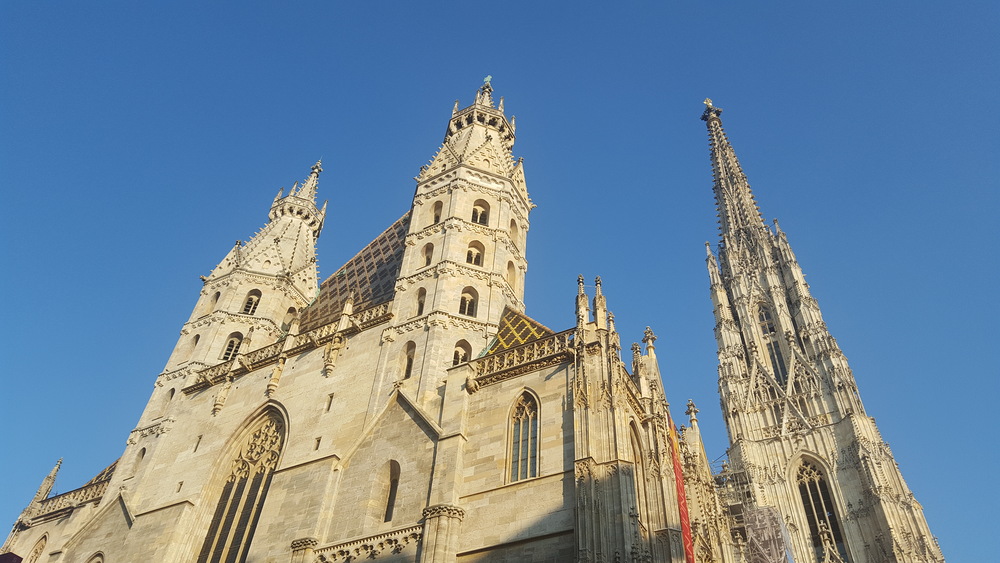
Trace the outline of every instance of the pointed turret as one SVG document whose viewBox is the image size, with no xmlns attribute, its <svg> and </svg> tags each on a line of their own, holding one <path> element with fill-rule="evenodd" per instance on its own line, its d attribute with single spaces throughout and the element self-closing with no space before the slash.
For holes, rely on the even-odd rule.
<svg viewBox="0 0 1000 563">
<path fill-rule="evenodd" d="M 272 343 L 283 336 L 293 318 L 315 298 L 318 288 L 318 274 L 315 248 L 317 239 L 322 229 L 326 208 L 318 209 L 315 202 L 322 165 L 318 160 L 300 186 L 297 182 L 289 191 L 279 190 L 269 210 L 267 224 L 246 242 L 238 241 L 207 277 L 203 277 L 204 285 L 198 302 L 166 367 L 167 373 L 182 366 L 199 369 L 218 363 L 235 360 L 238 355 Z"/>
<path fill-rule="evenodd" d="M 33 502 L 39 502 L 47 498 L 50 494 L 54 487 L 55 481 L 63 460 L 60 458 L 44 479 L 36 493 L 33 499 Z"/>
<path fill-rule="evenodd" d="M 720 232 L 723 237 L 740 233 L 758 231 L 766 227 L 747 180 L 734 151 L 723 129 L 720 116 L 723 109 L 713 106 L 711 98 L 704 101 L 706 108 L 700 118 L 707 123 L 714 179 L 714 189 L 720 225 Z"/>
<path fill-rule="evenodd" d="M 322 161 L 318 160 L 311 168 L 310 174 L 301 187 L 294 195 L 299 198 L 315 203 L 315 196 L 318 185 L 319 174 L 323 171 L 322 165 Z"/>
</svg>

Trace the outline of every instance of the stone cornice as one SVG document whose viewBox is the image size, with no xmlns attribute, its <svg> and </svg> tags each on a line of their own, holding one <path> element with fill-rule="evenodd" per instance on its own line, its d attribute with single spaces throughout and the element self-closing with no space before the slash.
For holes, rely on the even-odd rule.
<svg viewBox="0 0 1000 563">
<path fill-rule="evenodd" d="M 405 239 L 407 246 L 416 246 L 417 242 L 433 236 L 448 230 L 455 230 L 461 232 L 467 230 L 480 234 L 504 246 L 518 261 L 525 262 L 524 257 L 511 238 L 509 230 L 504 228 L 495 228 L 482 225 L 457 217 L 444 218 L 441 222 L 432 224 L 418 231 L 412 232 L 406 235 Z"/>
<path fill-rule="evenodd" d="M 423 525 L 419 524 L 365 537 L 350 540 L 315 549 L 316 563 L 325 563 L 346 562 L 367 559 L 374 559 L 383 553 L 392 554 L 397 554 L 410 547 L 416 548 L 416 544 L 421 543 L 423 536 Z"/>
<path fill-rule="evenodd" d="M 197 381 L 181 390 L 189 395 L 229 380 L 234 379 L 255 370 L 274 364 L 282 357 L 291 357 L 322 346 L 331 341 L 338 334 L 336 322 L 332 322 L 302 334 L 290 335 L 272 344 L 238 356 L 234 359 L 197 371 Z M 350 323 L 341 333 L 342 337 L 352 335 L 389 321 L 392 317 L 391 308 L 392 300 L 361 311 L 349 316 Z"/>
</svg>

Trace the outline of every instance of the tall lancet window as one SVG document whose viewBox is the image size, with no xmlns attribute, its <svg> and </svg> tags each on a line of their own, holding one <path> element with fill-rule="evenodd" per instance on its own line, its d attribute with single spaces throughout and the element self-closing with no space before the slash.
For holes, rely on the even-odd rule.
<svg viewBox="0 0 1000 563">
<path fill-rule="evenodd" d="M 246 561 L 249 548 L 283 444 L 284 436 L 284 422 L 276 412 L 270 411 L 254 424 L 240 444 L 208 530 L 206 538 L 197 561 L 201 563 L 242 562 Z"/>
<path fill-rule="evenodd" d="M 510 481 L 516 481 L 537 476 L 538 414 L 538 403 L 530 393 L 524 392 L 516 401 L 511 416 L 511 445 L 510 468 Z"/>
<path fill-rule="evenodd" d="M 797 482 L 809 527 L 810 536 L 815 555 L 817 561 L 825 561 L 824 554 L 829 549 L 835 549 L 842 560 L 848 561 L 840 525 L 828 486 L 822 472 L 812 463 L 803 460 L 797 474 Z"/>
<path fill-rule="evenodd" d="M 778 340 L 774 321 L 770 311 L 765 307 L 761 307 L 759 313 L 759 324 L 770 362 L 775 378 L 780 385 L 784 386 L 787 381 L 787 370 Z"/>
</svg>

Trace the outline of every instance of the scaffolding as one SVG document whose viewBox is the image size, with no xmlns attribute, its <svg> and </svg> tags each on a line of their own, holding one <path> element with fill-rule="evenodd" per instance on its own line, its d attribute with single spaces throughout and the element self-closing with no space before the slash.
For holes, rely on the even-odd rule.
<svg viewBox="0 0 1000 563">
<path fill-rule="evenodd" d="M 728 519 L 738 559 L 742 563 L 795 563 L 791 553 L 788 533 L 777 509 L 770 506 L 757 506 L 748 475 L 745 471 L 731 468 L 724 463 L 721 470 L 713 476 Z"/>
</svg>

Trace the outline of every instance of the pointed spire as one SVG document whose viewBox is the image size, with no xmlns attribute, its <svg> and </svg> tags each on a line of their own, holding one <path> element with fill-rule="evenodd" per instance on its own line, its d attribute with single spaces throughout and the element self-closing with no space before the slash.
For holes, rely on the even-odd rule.
<svg viewBox="0 0 1000 563">
<path fill-rule="evenodd" d="M 723 236 L 751 229 L 766 228 L 763 218 L 756 203 L 746 176 L 742 170 L 735 153 L 723 129 L 720 116 L 723 109 L 714 106 L 711 99 L 704 100 L 706 107 L 700 119 L 706 122 L 710 141 L 711 160 L 713 168 L 715 197 L 719 216 L 720 232 Z"/>
<path fill-rule="evenodd" d="M 596 276 L 595 281 L 595 295 L 593 301 L 594 320 L 598 328 L 607 328 L 607 312 L 606 299 L 603 294 L 602 289 L 602 280 L 600 276 Z"/>
<path fill-rule="evenodd" d="M 311 172 L 307 179 L 304 182 L 302 186 L 295 195 L 300 198 L 307 199 L 311 201 L 315 201 L 315 196 L 318 185 L 319 174 L 323 171 L 322 165 L 322 161 L 318 160 L 311 168 Z"/>
<path fill-rule="evenodd" d="M 589 319 L 589 314 L 588 299 L 585 292 L 583 275 L 582 274 L 578 276 L 578 293 L 576 299 L 576 303 L 577 321 L 578 327 L 582 327 Z"/>
<path fill-rule="evenodd" d="M 44 479 L 36 493 L 33 502 L 39 502 L 47 498 L 54 487 L 55 480 L 62 463 L 64 459 L 60 458 Z"/>
</svg>

